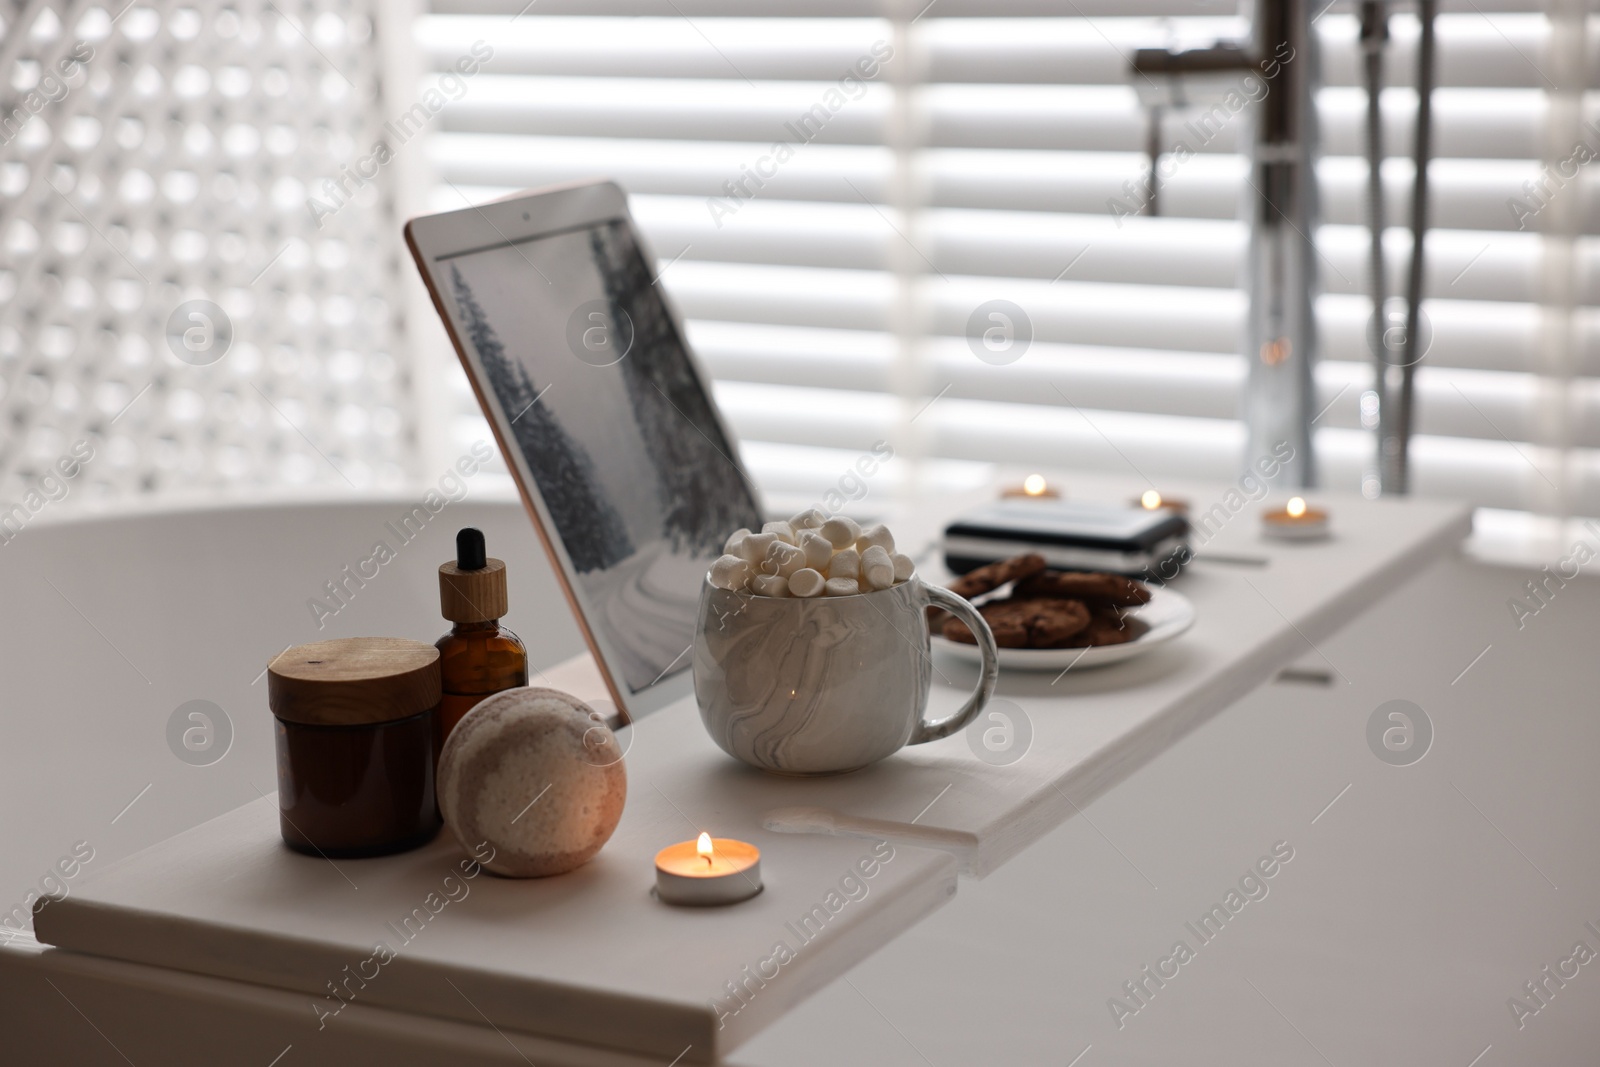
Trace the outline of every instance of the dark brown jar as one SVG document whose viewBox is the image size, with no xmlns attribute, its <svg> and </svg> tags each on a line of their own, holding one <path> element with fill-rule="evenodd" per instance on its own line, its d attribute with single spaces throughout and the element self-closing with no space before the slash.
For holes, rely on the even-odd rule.
<svg viewBox="0 0 1600 1067">
<path fill-rule="evenodd" d="M 299 852 L 330 857 L 376 856 L 417 847 L 434 838 L 441 825 L 435 798 L 436 722 L 441 696 L 439 652 L 428 644 L 397 638 L 347 638 L 296 646 L 275 657 L 268 669 L 268 697 L 275 719 L 281 833 L 286 844 Z"/>
</svg>

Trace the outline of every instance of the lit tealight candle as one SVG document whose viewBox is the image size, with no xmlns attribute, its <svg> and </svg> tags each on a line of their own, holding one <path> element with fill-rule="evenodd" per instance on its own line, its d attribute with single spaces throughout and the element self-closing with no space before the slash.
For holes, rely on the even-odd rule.
<svg viewBox="0 0 1600 1067">
<path fill-rule="evenodd" d="M 747 899 L 762 891 L 759 863 L 760 851 L 750 843 L 729 839 L 714 839 L 703 831 L 696 840 L 677 843 L 660 850 L 655 857 L 657 897 L 668 904 L 695 906 L 733 904 Z"/>
<path fill-rule="evenodd" d="M 1262 514 L 1263 529 L 1266 534 L 1275 538 L 1291 540 L 1310 540 L 1325 537 L 1329 531 L 1329 516 L 1327 511 L 1308 505 L 1303 497 L 1292 497 L 1281 509 L 1270 509 Z"/>
<path fill-rule="evenodd" d="M 1049 485 L 1043 475 L 1035 473 L 1027 476 L 1020 486 L 1007 487 L 1003 492 L 1003 496 L 1010 498 L 1060 499 L 1060 491 Z"/>
<path fill-rule="evenodd" d="M 1148 511 L 1153 511 L 1163 509 L 1186 514 L 1189 506 L 1187 501 L 1165 497 L 1159 492 L 1153 488 L 1145 491 L 1140 497 L 1133 501 L 1133 505 Z"/>
</svg>

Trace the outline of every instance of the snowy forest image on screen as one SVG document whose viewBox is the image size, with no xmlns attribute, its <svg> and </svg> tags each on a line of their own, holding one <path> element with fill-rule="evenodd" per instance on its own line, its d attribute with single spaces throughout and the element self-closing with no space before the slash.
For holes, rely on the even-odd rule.
<svg viewBox="0 0 1600 1067">
<path fill-rule="evenodd" d="M 623 680 L 634 693 L 689 666 L 697 603 L 705 574 L 729 533 L 740 527 L 760 528 L 759 509 L 715 417 L 629 228 L 619 221 L 455 257 L 447 265 L 449 290 L 466 335 L 503 410 L 566 552 L 576 569 L 588 620 L 617 654 Z M 615 362 L 579 359 L 568 326 L 578 321 L 577 335 L 602 308 L 619 337 L 632 342 Z"/>
</svg>

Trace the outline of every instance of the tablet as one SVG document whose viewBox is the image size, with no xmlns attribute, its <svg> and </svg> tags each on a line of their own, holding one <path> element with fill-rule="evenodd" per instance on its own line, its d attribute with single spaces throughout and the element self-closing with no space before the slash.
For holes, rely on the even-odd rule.
<svg viewBox="0 0 1600 1067">
<path fill-rule="evenodd" d="M 762 525 L 759 498 L 651 267 L 652 261 L 628 214 L 625 192 L 612 182 L 599 182 L 538 191 L 471 208 L 413 219 L 404 228 L 408 244 L 469 378 L 624 724 L 686 695 L 692 688 L 690 667 L 698 602 L 706 573 L 730 532 Z"/>
</svg>

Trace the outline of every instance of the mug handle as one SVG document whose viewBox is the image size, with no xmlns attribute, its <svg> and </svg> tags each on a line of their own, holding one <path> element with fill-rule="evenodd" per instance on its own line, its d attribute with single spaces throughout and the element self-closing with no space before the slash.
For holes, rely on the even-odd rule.
<svg viewBox="0 0 1600 1067">
<path fill-rule="evenodd" d="M 970 698 L 959 710 L 943 719 L 932 722 L 921 719 L 908 744 L 918 744 L 941 739 L 965 727 L 986 706 L 996 686 L 999 668 L 997 646 L 991 630 L 986 621 L 967 600 L 941 587 L 924 584 L 930 602 L 960 618 L 977 638 L 982 659 L 978 686 Z"/>
</svg>

